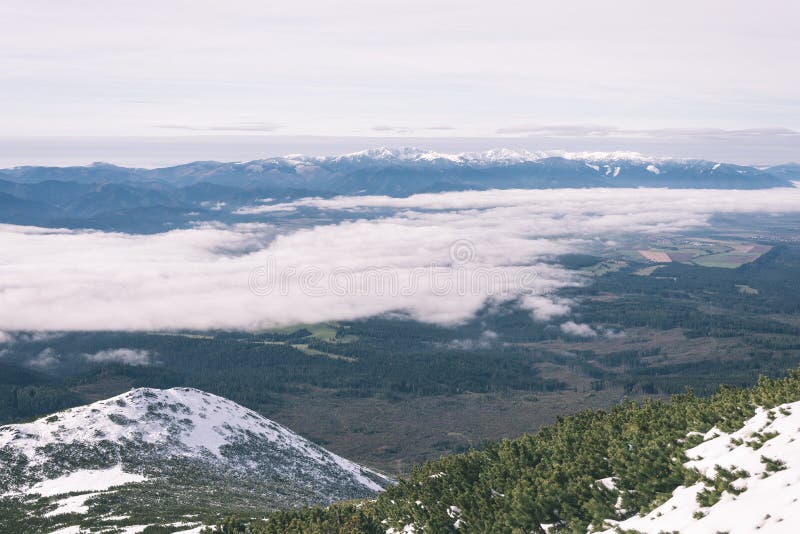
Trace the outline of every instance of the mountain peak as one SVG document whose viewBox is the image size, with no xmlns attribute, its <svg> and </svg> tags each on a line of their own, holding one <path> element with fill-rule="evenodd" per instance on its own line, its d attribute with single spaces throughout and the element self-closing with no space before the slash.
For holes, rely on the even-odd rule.
<svg viewBox="0 0 800 534">
<path fill-rule="evenodd" d="M 267 485 L 258 489 L 261 495 L 278 492 L 311 503 L 324 503 L 336 498 L 350 498 L 372 495 L 391 482 L 388 478 L 336 455 L 253 411 L 225 398 L 192 388 L 153 389 L 137 388 L 111 398 L 60 412 L 31 422 L 0 427 L 0 466 L 6 460 L 23 467 L 0 475 L 0 493 L 9 492 L 26 495 L 48 484 L 48 480 L 69 477 L 86 478 L 82 473 L 113 468 L 150 479 L 170 479 L 175 463 L 205 471 L 212 470 L 224 478 L 253 478 L 253 485 Z"/>
</svg>

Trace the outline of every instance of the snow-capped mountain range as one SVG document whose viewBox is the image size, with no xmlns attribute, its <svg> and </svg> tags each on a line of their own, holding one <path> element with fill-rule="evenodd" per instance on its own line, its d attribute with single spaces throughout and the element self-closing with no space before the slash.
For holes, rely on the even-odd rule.
<svg viewBox="0 0 800 534">
<path fill-rule="evenodd" d="M 80 167 L 22 167 L 0 170 L 0 223 L 55 227 L 108 229 L 138 232 L 184 227 L 195 221 L 243 222 L 243 213 L 236 210 L 264 198 L 287 200 L 313 196 L 358 195 L 386 195 L 400 198 L 414 194 L 465 190 L 624 187 L 735 189 L 757 189 L 793 186 L 800 178 L 800 166 L 789 164 L 765 169 L 710 161 L 657 158 L 626 152 L 596 153 L 536 152 L 499 149 L 476 153 L 449 154 L 412 148 L 400 149 L 377 148 L 343 155 L 314 157 L 297 154 L 235 163 L 204 161 L 157 169 L 127 168 L 101 163 Z"/>
<path fill-rule="evenodd" d="M 97 514 L 112 505 L 116 516 L 134 517 L 147 515 L 148 496 L 180 486 L 182 490 L 171 497 L 177 502 L 164 506 L 171 498 L 160 497 L 161 515 L 166 509 L 179 512 L 168 519 L 179 520 L 183 515 L 209 512 L 209 497 L 226 488 L 226 512 L 232 502 L 244 509 L 265 511 L 279 507 L 329 503 L 337 500 L 370 497 L 393 481 L 380 474 L 338 456 L 246 408 L 218 396 L 188 388 L 162 390 L 143 388 L 88 405 L 67 410 L 28 423 L 0 426 L 0 500 L 39 510 L 39 517 L 55 527 L 59 520 L 87 523 L 99 520 Z M 127 500 L 117 498 L 124 493 L 129 496 Z"/>
<path fill-rule="evenodd" d="M 469 182 L 470 187 L 488 188 L 510 179 L 509 170 L 514 168 L 520 175 L 514 175 L 514 186 L 548 187 L 571 186 L 581 182 L 585 185 L 626 186 L 632 184 L 665 186 L 667 174 L 687 187 L 704 187 L 740 185 L 747 188 L 756 188 L 786 185 L 786 181 L 771 175 L 770 170 L 709 161 L 649 157 L 635 152 L 586 152 L 574 153 L 559 151 L 535 152 L 504 149 L 450 154 L 414 148 L 393 149 L 382 147 L 347 154 L 331 156 L 310 156 L 297 154 L 233 163 L 205 161 L 157 169 L 126 168 L 104 163 L 97 163 L 82 167 L 66 167 L 60 168 L 27 166 L 0 170 L 0 179 L 24 183 L 46 180 L 66 180 L 84 183 L 149 182 L 163 182 L 174 185 L 187 185 L 202 182 L 230 185 L 302 187 L 333 192 L 340 194 L 361 192 L 347 187 L 350 183 L 344 177 L 378 169 L 409 172 L 420 171 L 429 172 L 427 186 L 429 190 L 444 187 L 457 187 L 459 182 L 468 179 L 492 179 L 498 182 L 483 184 Z M 403 183 L 384 192 L 404 192 Z M 367 192 L 376 193 L 374 185 L 367 182 L 361 185 L 374 187 Z M 444 170 L 451 174 L 439 176 Z M 619 179 L 610 182 L 608 176 Z"/>
</svg>

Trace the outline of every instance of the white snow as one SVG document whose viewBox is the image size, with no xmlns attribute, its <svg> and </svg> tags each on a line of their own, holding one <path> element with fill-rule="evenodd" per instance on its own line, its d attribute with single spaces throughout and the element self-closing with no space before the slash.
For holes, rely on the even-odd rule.
<svg viewBox="0 0 800 534">
<path fill-rule="evenodd" d="M 654 165 L 651 164 L 646 167 L 646 169 L 647 171 L 654 174 L 659 175 L 661 171 L 660 170 L 659 168 Z"/>
<path fill-rule="evenodd" d="M 256 436 L 281 449 L 290 450 L 319 469 L 334 467 L 357 483 L 374 491 L 380 491 L 383 487 L 364 474 L 389 481 L 377 474 L 318 446 L 280 425 L 232 401 L 191 388 L 176 388 L 165 390 L 140 388 L 106 400 L 68 410 L 25 424 L 8 425 L 0 428 L 0 449 L 9 446 L 26 455 L 32 465 L 42 464 L 50 458 L 41 448 L 50 445 L 93 444 L 105 440 L 120 442 L 126 439 L 166 447 L 171 455 L 223 459 L 221 447 L 245 436 Z M 82 470 L 56 479 L 43 481 L 23 491 L 51 495 L 76 491 L 100 491 L 116 485 L 143 481 L 144 477 L 123 472 L 120 466 L 107 470 Z"/>
<path fill-rule="evenodd" d="M 143 531 L 148 525 L 132 525 L 124 527 L 118 527 L 120 534 L 137 534 Z M 203 525 L 199 525 L 185 530 L 176 531 L 172 534 L 199 534 L 206 527 Z M 196 523 L 187 524 L 171 523 L 167 526 L 178 527 L 192 525 Z"/>
<path fill-rule="evenodd" d="M 668 501 L 646 515 L 633 517 L 619 523 L 607 522 L 621 529 L 652 533 L 677 531 L 686 534 L 715 532 L 742 533 L 796 533 L 800 524 L 800 402 L 780 406 L 771 410 L 761 410 L 740 429 L 728 435 L 714 427 L 705 436 L 707 440 L 686 453 L 690 460 L 685 465 L 710 478 L 715 478 L 718 466 L 732 470 L 744 469 L 750 475 L 732 482 L 736 489 L 747 489 L 738 495 L 725 491 L 719 501 L 708 507 L 701 507 L 696 500 L 697 494 L 707 487 L 701 481 L 689 487 L 678 487 Z M 784 462 L 785 469 L 769 473 L 762 457 Z M 616 530 L 610 529 L 605 533 L 612 534 Z M 769 439 L 770 433 L 778 433 Z"/>
<path fill-rule="evenodd" d="M 554 157 L 587 162 L 587 165 L 594 168 L 590 163 L 603 162 L 615 162 L 654 163 L 668 160 L 672 158 L 656 158 L 629 151 L 596 152 L 571 152 L 559 150 L 541 151 L 513 150 L 505 148 L 492 149 L 480 152 L 444 153 L 412 147 L 398 148 L 379 147 L 340 155 L 316 157 L 299 154 L 291 154 L 275 158 L 240 163 L 249 171 L 260 172 L 271 164 L 278 164 L 292 166 L 298 169 L 305 166 L 317 169 L 320 165 L 359 162 L 397 162 L 412 163 L 423 162 L 427 163 L 446 162 L 458 165 L 470 165 L 474 166 L 523 164 Z"/>
<path fill-rule="evenodd" d="M 599 484 L 608 489 L 613 490 L 616 488 L 616 484 L 613 478 L 614 477 L 608 477 L 595 481 Z"/>
<path fill-rule="evenodd" d="M 386 530 L 386 534 L 413 534 L 416 532 L 416 528 L 414 524 L 406 524 L 400 531 L 394 528 L 390 528 Z"/>
<path fill-rule="evenodd" d="M 44 514 L 43 517 L 53 517 L 59 515 L 71 513 L 80 514 L 88 513 L 89 507 L 86 503 L 87 500 L 100 494 L 98 493 L 89 493 L 65 498 L 61 499 L 56 502 L 57 508 Z"/>
<path fill-rule="evenodd" d="M 94 491 L 104 491 L 116 486 L 145 481 L 146 477 L 139 475 L 124 472 L 120 465 L 106 470 L 81 470 L 53 479 L 48 479 L 33 485 L 22 491 L 27 494 L 38 494 L 45 497 L 75 492 Z"/>
</svg>

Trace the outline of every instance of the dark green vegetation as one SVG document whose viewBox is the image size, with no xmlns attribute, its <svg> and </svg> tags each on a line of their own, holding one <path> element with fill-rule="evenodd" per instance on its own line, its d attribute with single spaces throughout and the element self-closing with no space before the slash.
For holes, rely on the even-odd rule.
<svg viewBox="0 0 800 534">
<path fill-rule="evenodd" d="M 168 524 L 178 521 L 186 524 L 211 523 L 218 518 L 221 510 L 236 510 L 235 514 L 244 515 L 260 514 L 265 510 L 297 505 L 297 499 L 289 499 L 283 496 L 264 495 L 264 489 L 271 481 L 264 479 L 257 481 L 255 477 L 239 476 L 237 483 L 232 483 L 231 474 L 190 461 L 163 463 L 152 471 L 157 472 L 158 478 L 148 482 L 128 484 L 110 491 L 87 496 L 86 492 L 69 494 L 73 496 L 85 495 L 85 504 L 90 508 L 89 513 L 45 515 L 56 511 L 59 503 L 66 496 L 44 497 L 37 500 L 10 498 L 0 499 L 0 532 L 7 534 L 24 534 L 54 531 L 67 525 L 80 525 L 84 528 L 108 532 L 134 525 Z M 138 459 L 138 465 L 152 460 L 144 456 Z M 65 462 L 69 462 L 69 454 L 64 452 Z M 273 482 L 278 487 L 286 481 Z M 189 527 L 173 529 L 181 530 Z"/>
<path fill-rule="evenodd" d="M 522 435 L 559 416 L 586 408 L 609 408 L 625 397 L 664 396 L 681 392 L 689 384 L 700 396 L 712 393 L 719 385 L 752 386 L 758 375 L 779 376 L 800 363 L 800 246 L 772 240 L 772 249 L 755 261 L 732 270 L 669 262 L 647 276 L 636 274 L 648 264 L 616 261 L 612 270 L 590 255 L 558 258 L 587 276 L 588 285 L 562 293 L 576 301 L 573 316 L 542 324 L 511 305 L 485 312 L 468 324 L 447 328 L 385 318 L 329 325 L 312 325 L 255 334 L 238 332 L 150 333 L 72 333 L 50 338 L 30 338 L 0 347 L 0 422 L 12 422 L 117 394 L 135 386 L 165 387 L 190 386 L 218 394 L 249 407 L 348 458 L 395 473 L 407 472 L 411 465 L 448 453 L 465 451 L 488 440 Z M 153 354 L 150 366 L 90 362 L 83 355 L 116 348 L 142 349 Z M 592 325 L 600 335 L 593 338 L 575 338 L 563 334 L 557 323 L 567 319 Z"/>
<path fill-rule="evenodd" d="M 609 411 L 587 411 L 557 421 L 534 434 L 489 445 L 485 449 L 447 457 L 424 464 L 373 501 L 274 513 L 265 520 L 247 522 L 231 519 L 219 526 L 214 532 L 263 534 L 312 533 L 385 533 L 389 527 L 401 532 L 406 525 L 413 525 L 416 532 L 511 533 L 545 532 L 544 525 L 551 525 L 551 532 L 585 533 L 588 527 L 600 528 L 605 519 L 629 517 L 663 502 L 677 486 L 697 482 L 701 474 L 684 468 L 685 451 L 703 440 L 701 436 L 690 432 L 705 432 L 714 426 L 728 432 L 738 429 L 760 406 L 770 408 L 800 399 L 800 370 L 780 380 L 763 379 L 750 389 L 723 388 L 713 396 L 702 398 L 689 393 L 673 397 L 670 401 L 624 402 Z M 713 489 L 698 496 L 699 503 L 708 506 L 743 473 L 721 470 Z M 613 476 L 613 489 L 599 481 Z M 617 512 L 617 501 L 626 512 Z"/>
<path fill-rule="evenodd" d="M 629 268 L 597 278 L 591 286 L 575 292 L 575 296 L 584 298 L 580 310 L 581 321 L 625 330 L 640 328 L 663 332 L 680 330 L 686 343 L 700 345 L 711 340 L 717 348 L 691 358 L 671 358 L 670 346 L 656 346 L 648 352 L 623 351 L 599 357 L 589 353 L 584 359 L 601 363 L 618 363 L 628 368 L 625 376 L 596 372 L 603 385 L 617 384 L 629 391 L 638 390 L 647 393 L 676 393 L 688 385 L 703 393 L 711 392 L 721 383 L 740 386 L 751 384 L 756 373 L 775 376 L 796 364 L 800 355 L 800 276 L 800 247 L 781 245 L 755 261 L 734 269 L 704 268 L 678 263 L 666 264 L 649 276 L 630 276 Z M 742 286 L 755 291 L 741 291 Z"/>
</svg>

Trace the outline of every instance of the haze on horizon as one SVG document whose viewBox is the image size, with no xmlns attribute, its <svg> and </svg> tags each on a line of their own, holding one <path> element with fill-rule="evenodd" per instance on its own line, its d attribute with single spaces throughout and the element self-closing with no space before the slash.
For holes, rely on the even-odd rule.
<svg viewBox="0 0 800 534">
<path fill-rule="evenodd" d="M 797 3 L 781 0 L 753 4 L 740 1 L 645 3 L 629 1 L 522 2 L 502 0 L 491 5 L 474 1 L 345 2 L 332 4 L 318 0 L 267 3 L 244 0 L 220 3 L 205 1 L 57 2 L 9 0 L 0 6 L 4 29 L 0 37 L 0 164 L 83 164 L 99 160 L 154 167 L 200 159 L 243 160 L 295 152 L 331 154 L 378 146 L 413 145 L 453 152 L 503 147 L 537 150 L 635 150 L 660 156 L 703 157 L 740 163 L 771 164 L 794 160 L 800 149 L 800 73 L 796 67 L 800 40 Z"/>
</svg>

